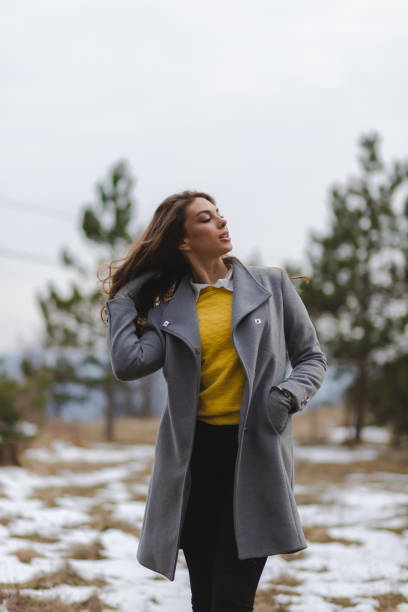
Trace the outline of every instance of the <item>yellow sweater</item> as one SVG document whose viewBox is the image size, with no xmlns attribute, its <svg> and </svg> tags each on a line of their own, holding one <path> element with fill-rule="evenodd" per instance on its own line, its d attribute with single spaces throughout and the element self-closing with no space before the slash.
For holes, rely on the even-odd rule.
<svg viewBox="0 0 408 612">
<path fill-rule="evenodd" d="M 202 350 L 201 359 L 201 374 L 199 404 L 197 418 L 202 421 L 215 425 L 232 424 L 239 424 L 240 408 L 245 380 L 245 372 L 233 345 L 231 331 L 231 317 L 233 293 L 222 287 L 217 288 L 209 286 L 202 289 L 196 303 L 201 339 Z"/>
</svg>

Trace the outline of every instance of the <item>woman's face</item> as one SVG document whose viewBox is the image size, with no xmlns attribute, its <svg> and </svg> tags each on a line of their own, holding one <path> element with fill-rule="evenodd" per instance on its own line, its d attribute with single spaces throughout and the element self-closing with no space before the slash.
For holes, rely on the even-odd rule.
<svg viewBox="0 0 408 612">
<path fill-rule="evenodd" d="M 197 197 L 186 209 L 186 217 L 184 225 L 185 229 L 185 236 L 179 247 L 187 254 L 195 255 L 200 258 L 209 259 L 220 257 L 228 252 L 232 249 L 232 245 L 228 232 L 226 219 L 219 213 L 219 209 L 209 201 L 202 197 Z"/>
</svg>

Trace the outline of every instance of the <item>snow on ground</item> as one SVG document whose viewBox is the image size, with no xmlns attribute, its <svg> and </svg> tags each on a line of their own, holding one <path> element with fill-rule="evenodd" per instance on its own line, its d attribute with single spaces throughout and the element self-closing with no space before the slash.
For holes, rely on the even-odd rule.
<svg viewBox="0 0 408 612">
<path fill-rule="evenodd" d="M 367 445 L 362 446 L 356 449 L 351 449 L 333 444 L 322 445 L 304 446 L 298 444 L 294 446 L 294 453 L 297 459 L 303 459 L 307 461 L 318 463 L 351 463 L 357 461 L 369 461 L 375 459 L 381 451 L 377 448 L 373 448 Z"/>
<path fill-rule="evenodd" d="M 17 583 L 21 585 L 44 574 L 50 574 L 63 567 L 68 558 L 71 569 L 84 579 L 96 583 L 89 585 L 56 584 L 48 588 L 23 588 L 20 592 L 42 600 L 58 596 L 67 603 L 83 602 L 95 591 L 101 600 L 121 612 L 187 612 L 191 610 L 189 580 L 183 552 L 179 552 L 175 581 L 170 581 L 140 565 L 136 559 L 138 532 L 141 526 L 154 447 L 149 445 L 96 444 L 86 448 L 73 446 L 56 439 L 50 448 L 27 451 L 29 457 L 47 464 L 58 463 L 56 474 L 42 475 L 21 468 L 5 467 L 0 469 L 0 581 L 8 584 Z M 279 593 L 274 595 L 275 604 L 290 612 L 321 612 L 332 611 L 375 612 L 378 608 L 377 596 L 389 592 L 398 593 L 408 599 L 408 475 L 375 470 L 366 473 L 350 472 L 342 482 L 319 483 L 319 464 L 348 464 L 375 461 L 384 449 L 366 443 L 353 450 L 332 443 L 326 446 L 303 446 L 296 444 L 294 448 L 295 459 L 316 464 L 316 481 L 313 485 L 295 484 L 295 496 L 310 495 L 309 503 L 297 504 L 306 535 L 320 529 L 326 537 L 308 539 L 308 548 L 295 555 L 275 555 L 268 558 L 258 589 L 267 590 L 283 574 L 300 582 L 282 583 Z M 72 555 L 73 547 L 84 546 L 89 552 L 96 541 L 103 556 Z M 27 563 L 13 552 L 29 548 L 34 556 Z M 408 603 L 399 603 L 396 612 L 407 612 Z M 98 586 L 97 580 L 106 580 L 106 586 Z M 79 469 L 82 464 L 89 464 L 86 470 Z M 0 610 L 8 612 L 3 604 Z"/>
<path fill-rule="evenodd" d="M 367 442 L 384 444 L 388 444 L 390 440 L 390 432 L 385 428 L 372 425 L 364 427 L 361 433 L 361 438 L 363 442 Z M 337 426 L 331 428 L 329 435 L 330 442 L 342 443 L 343 441 L 351 439 L 354 435 L 354 427 Z"/>
</svg>

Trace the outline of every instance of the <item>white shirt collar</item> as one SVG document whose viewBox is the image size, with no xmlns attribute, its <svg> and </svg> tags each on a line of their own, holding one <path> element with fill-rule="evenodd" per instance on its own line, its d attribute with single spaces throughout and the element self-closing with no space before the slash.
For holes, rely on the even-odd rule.
<svg viewBox="0 0 408 612">
<path fill-rule="evenodd" d="M 233 266 L 231 266 L 224 278 L 217 279 L 216 283 L 197 283 L 193 281 L 193 277 L 190 275 L 190 283 L 194 291 L 195 295 L 195 299 L 197 302 L 200 292 L 200 290 L 204 288 L 209 286 L 218 287 L 223 287 L 229 291 L 233 291 L 233 277 L 232 279 Z"/>
</svg>

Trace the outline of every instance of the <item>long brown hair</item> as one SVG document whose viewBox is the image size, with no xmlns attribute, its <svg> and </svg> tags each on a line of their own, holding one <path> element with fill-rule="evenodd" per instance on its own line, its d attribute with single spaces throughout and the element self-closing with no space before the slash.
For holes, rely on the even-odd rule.
<svg viewBox="0 0 408 612">
<path fill-rule="evenodd" d="M 101 317 L 106 325 L 106 312 L 105 305 L 107 300 L 113 299 L 121 287 L 134 278 L 149 270 L 156 270 L 160 272 L 159 276 L 149 279 L 143 286 L 138 296 L 138 310 L 137 327 L 146 321 L 148 311 L 152 306 L 167 300 L 171 298 L 183 276 L 191 270 L 189 263 L 183 254 L 177 247 L 185 235 L 186 207 L 199 197 L 205 198 L 216 206 L 216 200 L 210 195 L 203 192 L 186 190 L 169 196 L 158 205 L 149 224 L 140 237 L 132 246 L 124 258 L 112 260 L 108 265 L 109 271 L 108 276 L 104 279 L 98 278 L 102 283 L 102 292 L 106 298 L 101 310 Z M 223 259 L 226 264 L 232 264 L 234 257 L 225 255 Z"/>
<path fill-rule="evenodd" d="M 109 271 L 108 276 L 102 279 L 97 275 L 102 284 L 101 291 L 105 298 L 101 311 L 101 317 L 106 326 L 106 301 L 114 298 L 119 289 L 131 280 L 149 270 L 157 270 L 159 274 L 145 283 L 139 293 L 138 298 L 138 316 L 136 320 L 136 329 L 138 334 L 141 330 L 143 324 L 146 320 L 149 309 L 154 305 L 170 299 L 184 275 L 191 272 L 190 264 L 181 251 L 177 248 L 185 235 L 186 208 L 198 197 L 204 198 L 216 205 L 215 199 L 210 195 L 203 192 L 186 190 L 169 196 L 158 205 L 149 224 L 140 237 L 132 246 L 125 257 L 112 260 L 108 266 Z M 237 259 L 233 256 L 226 255 L 222 258 L 228 267 Z M 297 276 L 289 278 L 308 278 L 303 276 Z"/>
</svg>

